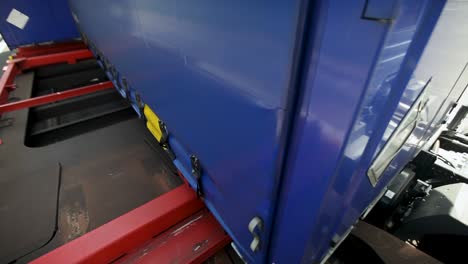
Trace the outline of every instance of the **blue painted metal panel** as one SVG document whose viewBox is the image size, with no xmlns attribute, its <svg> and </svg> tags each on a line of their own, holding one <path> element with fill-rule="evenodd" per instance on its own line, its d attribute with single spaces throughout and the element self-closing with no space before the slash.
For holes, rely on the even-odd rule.
<svg viewBox="0 0 468 264">
<path fill-rule="evenodd" d="M 304 8 L 305 1 L 213 1 L 125 0 L 109 1 L 73 0 L 71 6 L 80 29 L 92 43 L 91 47 L 108 70 L 111 64 L 119 73 L 107 72 L 117 86 L 121 86 L 124 77 L 128 82 L 130 99 L 136 104 L 137 93 L 166 122 L 170 133 L 169 142 L 176 156 L 175 164 L 195 189 L 196 181 L 191 174 L 190 155 L 194 154 L 200 159 L 203 171 L 202 181 L 206 204 L 232 237 L 249 262 L 295 263 L 319 260 L 329 248 L 333 237 L 341 237 L 386 184 L 416 152 L 430 133 L 428 128 L 438 123 L 450 100 L 433 99 L 443 110 L 428 114 L 412 135 L 419 140 L 399 153 L 374 188 L 365 174 L 372 161 L 414 102 L 433 73 L 420 73 L 434 68 L 417 65 L 431 32 L 445 1 L 439 0 L 386 1 L 386 8 L 375 6 L 368 12 L 394 18 L 390 23 L 367 19 L 362 15 L 367 1 L 324 0 L 311 2 L 310 8 Z M 247 228 L 248 223 L 256 215 L 265 221 L 264 231 L 260 232 L 263 243 L 259 252 L 253 253 L 248 249 L 252 237 Z M 438 88 L 427 86 L 425 96 L 442 97 L 449 93 L 441 84 L 451 72 L 446 70 L 441 79 L 433 78 L 432 84 L 439 83 Z M 303 49 L 297 49 L 301 34 L 308 45 Z M 298 26 L 304 14 L 308 14 L 306 27 Z M 298 85 L 290 85 L 297 76 L 305 76 Z M 290 119 L 294 121 L 291 135 L 288 135 Z M 295 70 L 296 62 L 305 67 Z M 287 162 L 283 171 L 284 154 Z M 294 58 L 298 51 L 300 60 Z M 449 98 L 456 98 L 456 91 Z M 123 95 L 129 95 L 120 87 Z"/>
<path fill-rule="evenodd" d="M 74 39 L 79 37 L 79 35 L 70 13 L 67 1 L 63 0 L 43 0 L 39 1 L 21 0 L 2 0 L 0 4 L 0 33 L 11 50 L 12 49 L 24 45 L 42 43 L 52 41 L 62 41 Z M 28 16 L 29 20 L 23 30 L 7 22 L 7 18 L 13 8 Z"/>
<path fill-rule="evenodd" d="M 283 129 L 289 93 L 289 86 L 296 35 L 296 25 L 300 11 L 300 1 L 217 1 L 129 0 L 105 1 L 77 0 L 70 3 L 81 31 L 118 71 L 121 77 L 127 78 L 131 87 L 140 93 L 142 98 L 161 118 L 167 125 L 170 134 L 169 142 L 177 158 L 175 163 L 193 187 L 197 183 L 191 174 L 190 155 L 195 154 L 200 160 L 203 172 L 202 181 L 206 204 L 237 243 L 243 255 L 250 261 L 263 262 L 267 250 L 264 245 L 259 252 L 253 253 L 249 248 L 252 237 L 247 228 L 249 221 L 257 215 L 265 221 L 263 236 L 269 233 L 273 209 L 283 135 Z"/>
<path fill-rule="evenodd" d="M 393 23 L 386 25 L 380 24 L 383 35 L 368 22 L 356 21 L 355 16 L 346 17 L 339 13 L 337 3 L 329 0 L 329 4 L 318 7 L 325 21 L 341 21 L 343 35 L 339 37 L 329 32 L 335 31 L 330 23 L 322 22 L 325 26 L 321 40 L 320 52 L 310 64 L 306 76 L 303 100 L 290 151 L 294 156 L 289 162 L 283 184 L 273 241 L 270 252 L 270 261 L 277 263 L 286 261 L 299 262 L 308 262 L 320 260 L 333 244 L 339 241 L 363 212 L 379 194 L 390 179 L 406 165 L 417 152 L 418 145 L 409 140 L 397 154 L 375 187 L 371 185 L 366 173 L 372 161 L 397 127 L 432 75 L 418 75 L 418 69 L 423 68 L 435 75 L 438 68 L 425 63 L 423 59 L 418 63 L 445 2 L 441 1 L 399 1 Z M 445 98 L 449 92 L 450 86 L 438 86 L 434 97 Z M 349 46 L 331 49 L 323 48 L 338 42 L 346 42 Z M 343 66 L 328 67 L 334 61 L 340 61 Z M 299 201 L 313 201 L 307 209 Z M 417 128 L 409 138 L 421 135 Z M 354 37 L 346 41 L 347 33 Z M 357 59 L 352 56 L 358 55 L 364 63 Z M 466 33 L 457 33 L 466 39 Z M 458 73 L 462 64 L 457 62 Z M 438 60 L 447 62 L 441 55 Z M 425 96 L 431 92 L 428 86 Z M 350 50 L 343 56 L 340 52 Z M 358 42 L 361 37 L 367 42 Z M 428 52 L 427 57 L 432 56 L 433 52 Z M 380 37 L 382 43 L 376 46 Z M 437 124 L 441 119 L 433 119 Z"/>
<path fill-rule="evenodd" d="M 383 174 L 382 179 L 376 189 L 380 189 L 397 173 L 417 154 L 420 149 L 430 146 L 423 146 L 429 138 L 441 124 L 447 112 L 456 101 L 466 88 L 468 81 L 468 74 L 466 67 L 468 60 L 468 50 L 464 47 L 468 46 L 468 33 L 462 25 L 468 24 L 468 1 L 447 1 L 439 17 L 435 15 L 430 16 L 430 23 L 436 23 L 429 40 L 424 49 L 420 42 L 414 49 L 423 51 L 420 60 L 412 74 L 408 85 L 395 110 L 391 114 L 391 121 L 388 125 L 382 124 L 381 132 L 385 131 L 382 137 L 375 137 L 377 145 L 376 151 L 384 145 L 395 128 L 395 124 L 401 122 L 403 115 L 407 113 L 414 94 L 407 92 L 413 90 L 421 91 L 421 84 L 431 79 L 422 96 L 422 100 L 427 102 L 416 128 Z M 361 209 L 363 204 L 371 203 L 371 198 L 368 194 L 368 189 L 361 178 L 361 184 L 355 191 L 349 207 L 344 213 L 348 218 L 356 218 L 362 213 Z M 350 224 L 343 220 L 338 226 L 337 233 L 343 232 Z M 433 9 L 442 4 L 436 0 Z M 429 27 L 417 33 L 422 35 L 424 31 L 430 31 Z M 370 160 L 364 161 L 363 166 L 369 166 Z"/>
</svg>

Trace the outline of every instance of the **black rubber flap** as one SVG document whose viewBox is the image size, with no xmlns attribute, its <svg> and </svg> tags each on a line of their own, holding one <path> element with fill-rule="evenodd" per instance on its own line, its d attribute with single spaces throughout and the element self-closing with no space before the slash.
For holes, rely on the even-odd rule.
<svg viewBox="0 0 468 264">
<path fill-rule="evenodd" d="M 0 177 L 0 263 L 9 263 L 47 244 L 53 237 L 56 230 L 57 222 L 57 211 L 61 169 L 59 164 L 52 165 L 43 169 L 28 173 L 19 172 L 19 175 L 7 175 L 12 177 Z"/>
</svg>

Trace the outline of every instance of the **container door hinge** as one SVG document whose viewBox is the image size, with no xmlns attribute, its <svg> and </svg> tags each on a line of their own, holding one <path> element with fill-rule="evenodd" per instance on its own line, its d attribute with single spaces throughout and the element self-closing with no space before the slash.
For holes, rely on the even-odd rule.
<svg viewBox="0 0 468 264">
<path fill-rule="evenodd" d="M 145 105 L 139 93 L 137 92 L 135 92 L 135 101 L 136 105 L 140 111 L 140 113 L 143 113 L 144 107 Z"/>
<path fill-rule="evenodd" d="M 175 155 L 170 146 L 168 141 L 169 133 L 167 127 L 163 121 L 161 120 L 158 121 L 158 122 L 160 130 L 161 130 L 161 135 L 160 144 L 162 147 L 166 152 L 172 161 L 173 160 L 175 159 Z"/>
<path fill-rule="evenodd" d="M 130 90 L 127 79 L 126 78 L 122 78 L 121 83 L 122 83 L 122 87 L 125 94 L 125 98 L 130 101 L 131 96 L 130 91 Z"/>
<path fill-rule="evenodd" d="M 194 155 L 191 155 L 190 159 L 191 161 L 192 170 L 192 174 L 195 178 L 196 180 L 196 191 L 198 198 L 202 198 L 203 196 L 202 185 L 201 176 L 202 172 L 201 171 L 201 167 L 199 159 Z"/>
<path fill-rule="evenodd" d="M 263 222 L 261 218 L 257 216 L 256 215 L 249 223 L 248 228 L 250 233 L 252 234 L 253 238 L 252 242 L 250 244 L 250 249 L 254 252 L 256 252 L 260 250 L 261 245 L 260 232 L 262 231 L 263 227 Z"/>
<path fill-rule="evenodd" d="M 116 84 L 118 81 L 118 73 L 114 66 L 111 65 L 110 68 L 110 73 L 112 77 Z"/>
<path fill-rule="evenodd" d="M 393 22 L 394 18 L 395 8 L 397 0 L 366 0 L 364 8 L 360 19 L 368 20 L 385 23 L 389 23 Z"/>
<path fill-rule="evenodd" d="M 161 132 L 161 138 L 160 142 L 162 145 L 167 144 L 168 138 L 168 132 L 167 128 L 165 124 L 162 120 L 159 120 L 158 122 L 159 128 Z"/>
</svg>

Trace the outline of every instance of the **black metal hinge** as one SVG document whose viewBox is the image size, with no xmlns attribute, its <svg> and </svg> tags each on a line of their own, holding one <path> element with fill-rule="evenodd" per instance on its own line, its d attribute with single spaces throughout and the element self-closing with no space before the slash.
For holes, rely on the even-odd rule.
<svg viewBox="0 0 468 264">
<path fill-rule="evenodd" d="M 201 176 L 202 172 L 201 171 L 201 167 L 199 159 L 194 155 L 191 155 L 190 160 L 191 160 L 192 172 L 192 176 L 193 174 L 197 182 L 196 187 L 197 196 L 200 198 L 203 197 L 202 184 L 201 180 Z"/>
<path fill-rule="evenodd" d="M 366 0 L 364 8 L 360 19 L 368 20 L 385 23 L 389 23 L 393 22 L 394 18 L 394 11 L 396 3 L 396 0 Z"/>
</svg>

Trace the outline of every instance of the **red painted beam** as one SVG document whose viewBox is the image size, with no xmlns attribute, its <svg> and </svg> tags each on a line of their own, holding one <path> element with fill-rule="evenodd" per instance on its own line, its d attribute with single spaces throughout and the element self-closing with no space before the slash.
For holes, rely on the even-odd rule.
<svg viewBox="0 0 468 264">
<path fill-rule="evenodd" d="M 141 206 L 82 236 L 62 246 L 31 262 L 32 264 L 69 263 L 109 263 L 116 260 L 128 252 L 150 240 L 152 237 L 161 233 L 182 220 L 197 212 L 204 206 L 201 200 L 197 199 L 195 192 L 186 185 L 182 185 Z"/>
<path fill-rule="evenodd" d="M 0 114 L 3 113 L 37 106 L 58 101 L 91 93 L 107 89 L 109 89 L 114 87 L 111 81 L 106 81 L 108 82 L 104 82 L 82 87 L 61 92 L 58 92 L 41 96 L 13 102 L 1 105 L 0 106 Z"/>
<path fill-rule="evenodd" d="M 37 45 L 33 46 L 21 47 L 17 48 L 16 57 L 30 57 L 44 55 L 48 54 L 64 52 L 73 50 L 84 49 L 87 47 L 83 42 L 73 41 L 74 42 L 56 43 L 45 45 Z"/>
<path fill-rule="evenodd" d="M 130 252 L 114 263 L 121 264 L 128 263 L 137 264 L 147 264 L 156 263 L 161 264 L 184 263 L 202 263 L 217 252 L 226 246 L 231 240 L 211 213 L 204 209 L 173 227 L 136 249 Z"/>
<path fill-rule="evenodd" d="M 12 89 L 8 87 L 12 87 L 14 77 L 18 71 L 16 64 L 12 63 L 6 63 L 8 64 L 4 67 L 4 71 L 0 79 L 0 104 L 4 103 L 7 101 L 9 90 L 11 90 Z"/>
<path fill-rule="evenodd" d="M 74 64 L 77 60 L 81 60 L 88 59 L 93 57 L 92 53 L 87 49 L 82 49 L 78 50 L 57 53 L 37 56 L 33 57 L 15 59 L 11 62 L 18 64 L 19 70 L 25 70 L 53 64 L 64 63 Z"/>
<path fill-rule="evenodd" d="M 23 55 L 8 61 L 5 69 L 0 81 L 0 104 L 5 103 L 8 97 L 8 87 L 12 87 L 15 76 L 21 71 L 39 67 L 53 64 L 64 63 L 68 63 L 72 64 L 79 60 L 89 59 L 93 57 L 92 53 L 88 49 L 84 48 L 82 43 L 76 43 L 72 44 L 54 45 L 42 47 L 37 47 L 19 48 L 25 50 L 21 51 Z M 31 55 L 37 55 L 39 56 L 28 57 L 24 57 L 24 53 Z M 68 50 L 74 48 L 82 48 L 75 50 Z M 58 52 L 58 53 L 46 54 L 50 52 Z M 65 51 L 63 52 L 59 52 L 57 51 Z"/>
</svg>

